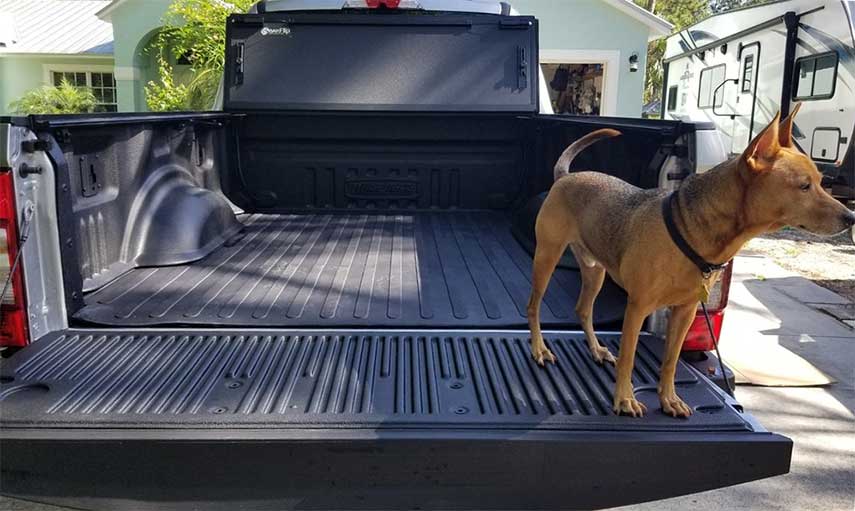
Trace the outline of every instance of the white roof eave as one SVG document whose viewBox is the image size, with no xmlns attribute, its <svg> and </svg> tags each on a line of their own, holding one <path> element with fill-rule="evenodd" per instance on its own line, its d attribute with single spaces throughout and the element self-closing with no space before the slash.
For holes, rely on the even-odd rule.
<svg viewBox="0 0 855 511">
<path fill-rule="evenodd" d="M 100 10 L 95 13 L 97 17 L 106 22 L 111 22 L 112 12 L 127 0 L 112 0 L 111 2 Z"/>
<path fill-rule="evenodd" d="M 630 0 L 602 0 L 607 4 L 637 20 L 645 24 L 649 29 L 648 41 L 653 41 L 669 35 L 672 33 L 674 27 L 671 23 L 639 6 Z"/>
</svg>

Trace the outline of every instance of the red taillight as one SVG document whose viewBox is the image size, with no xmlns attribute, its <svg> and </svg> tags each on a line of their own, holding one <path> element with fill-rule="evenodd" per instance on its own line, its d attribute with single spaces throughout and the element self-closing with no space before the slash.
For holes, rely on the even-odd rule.
<svg viewBox="0 0 855 511">
<path fill-rule="evenodd" d="M 378 8 L 381 4 L 390 9 L 394 9 L 398 8 L 401 0 L 366 0 L 367 8 Z"/>
<path fill-rule="evenodd" d="M 26 305 L 24 293 L 22 265 L 20 260 L 8 285 L 6 283 L 18 252 L 18 232 L 14 190 L 12 173 L 10 169 L 1 169 L 0 174 L 0 293 L 6 287 L 5 293 L 0 299 L 0 346 L 19 347 L 28 344 L 28 333 L 26 317 Z"/>
<path fill-rule="evenodd" d="M 709 301 L 706 303 L 716 340 L 719 339 L 723 324 L 724 312 L 728 302 L 729 289 L 732 276 L 733 261 L 725 269 L 721 277 L 711 291 Z M 682 351 L 710 351 L 715 349 L 715 343 L 711 335 L 700 305 L 682 346 Z"/>
<path fill-rule="evenodd" d="M 708 328 L 704 315 L 701 311 L 695 317 L 683 343 L 682 351 L 711 351 L 715 349 L 715 345 Z M 720 336 L 724 314 L 723 310 L 709 313 L 715 335 L 717 340 Z"/>
</svg>

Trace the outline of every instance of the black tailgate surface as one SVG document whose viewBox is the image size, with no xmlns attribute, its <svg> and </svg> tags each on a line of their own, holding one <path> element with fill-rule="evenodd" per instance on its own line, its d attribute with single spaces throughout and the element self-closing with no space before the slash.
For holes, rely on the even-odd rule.
<svg viewBox="0 0 855 511">
<path fill-rule="evenodd" d="M 645 335 L 641 340 L 633 379 L 638 396 L 650 409 L 644 418 L 615 417 L 610 410 L 615 371 L 592 364 L 581 333 L 546 334 L 559 363 L 540 369 L 531 360 L 524 332 L 475 332 L 241 331 L 86 331 L 52 334 L 0 364 L 0 482 L 4 494 L 78 508 L 112 510 L 207 509 L 216 510 L 251 509 L 595 509 L 687 494 L 787 473 L 793 444 L 788 439 L 768 432 L 740 412 L 693 369 L 681 363 L 677 371 L 678 392 L 697 412 L 681 421 L 661 414 L 655 391 L 661 341 Z M 616 351 L 618 334 L 601 334 L 602 341 Z"/>
<path fill-rule="evenodd" d="M 633 379 L 638 394 L 651 412 L 642 419 L 618 417 L 610 411 L 615 373 L 611 366 L 599 367 L 592 362 L 581 334 L 548 334 L 548 341 L 559 362 L 544 369 L 533 363 L 528 350 L 528 338 L 520 332 L 443 332 L 427 336 L 405 331 L 376 335 L 363 332 L 239 332 L 69 331 L 42 339 L 3 364 L 0 391 L 3 426 L 167 426 L 179 428 L 215 427 L 458 428 L 624 431 L 752 431 L 752 426 L 703 378 L 681 362 L 677 374 L 678 392 L 697 412 L 685 421 L 662 415 L 655 393 L 662 341 L 648 336 L 641 338 Z M 617 353 L 618 334 L 603 334 L 600 339 Z"/>
</svg>

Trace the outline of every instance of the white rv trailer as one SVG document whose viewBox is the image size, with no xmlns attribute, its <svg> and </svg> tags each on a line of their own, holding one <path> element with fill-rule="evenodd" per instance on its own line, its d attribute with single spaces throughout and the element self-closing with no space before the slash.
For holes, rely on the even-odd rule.
<svg viewBox="0 0 855 511">
<path fill-rule="evenodd" d="M 712 16 L 669 37 L 665 52 L 662 108 L 663 118 L 691 121 L 708 121 L 716 124 L 726 151 L 732 154 L 739 154 L 780 109 L 784 117 L 797 101 L 803 103 L 797 119 L 794 138 L 800 149 L 814 160 L 836 195 L 855 199 L 855 151 L 853 141 L 855 123 L 855 0 L 781 0 Z"/>
</svg>

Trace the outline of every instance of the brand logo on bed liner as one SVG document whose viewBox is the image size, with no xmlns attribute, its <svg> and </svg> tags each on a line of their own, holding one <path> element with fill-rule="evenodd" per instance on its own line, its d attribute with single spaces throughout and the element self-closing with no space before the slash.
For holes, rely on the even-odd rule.
<svg viewBox="0 0 855 511">
<path fill-rule="evenodd" d="M 357 199 L 413 199 L 419 196 L 419 187 L 417 182 L 399 180 L 350 180 L 345 183 L 345 195 L 350 198 Z"/>
<path fill-rule="evenodd" d="M 260 34 L 263 36 L 275 35 L 273 36 L 282 35 L 289 35 L 291 32 L 289 26 L 273 27 L 269 27 L 265 26 L 260 30 Z"/>
</svg>

